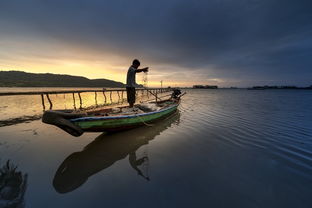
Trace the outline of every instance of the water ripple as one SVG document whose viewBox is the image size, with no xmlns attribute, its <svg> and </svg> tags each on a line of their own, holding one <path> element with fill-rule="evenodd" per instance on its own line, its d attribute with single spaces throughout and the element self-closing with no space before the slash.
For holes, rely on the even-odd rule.
<svg viewBox="0 0 312 208">
<path fill-rule="evenodd" d="M 246 95 L 247 92 L 234 94 L 223 92 L 211 93 L 206 94 L 194 93 L 188 96 L 180 107 L 184 128 L 187 132 L 191 132 L 194 128 L 202 130 L 201 134 L 209 134 L 217 132 L 217 137 L 219 141 L 242 149 L 255 149 L 252 151 L 265 151 L 265 153 L 278 158 L 288 166 L 299 172 L 305 171 L 312 172 L 312 128 L 311 124 L 312 112 L 312 108 L 306 108 L 305 104 L 298 101 L 294 102 L 292 101 L 298 99 L 302 100 L 302 96 L 292 92 L 287 94 L 283 94 L 283 98 L 279 97 L 275 93 L 263 95 L 260 99 L 253 94 Z M 312 101 L 308 96 L 306 102 Z"/>
</svg>

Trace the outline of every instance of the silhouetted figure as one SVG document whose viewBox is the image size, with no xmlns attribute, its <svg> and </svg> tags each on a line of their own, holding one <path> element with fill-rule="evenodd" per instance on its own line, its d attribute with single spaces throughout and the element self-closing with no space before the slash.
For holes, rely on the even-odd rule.
<svg viewBox="0 0 312 208">
<path fill-rule="evenodd" d="M 143 69 L 139 69 L 137 68 L 141 65 L 140 64 L 139 60 L 135 59 L 134 59 L 132 64 L 128 70 L 127 77 L 127 82 L 126 86 L 127 94 L 127 100 L 129 104 L 130 107 L 132 108 L 135 102 L 136 97 L 135 93 L 135 89 L 138 85 L 136 83 L 135 76 L 136 78 L 136 73 L 144 72 L 148 72 L 148 67 L 142 68 Z"/>
</svg>

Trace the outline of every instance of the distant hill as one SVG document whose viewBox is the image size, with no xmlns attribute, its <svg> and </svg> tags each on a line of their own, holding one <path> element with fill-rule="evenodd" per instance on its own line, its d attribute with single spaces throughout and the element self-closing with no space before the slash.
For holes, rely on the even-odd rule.
<svg viewBox="0 0 312 208">
<path fill-rule="evenodd" d="M 111 88 L 118 87 L 125 87 L 125 84 L 118 82 L 106 79 L 89 79 L 84 77 L 67 75 L 53 74 L 48 73 L 44 74 L 28 73 L 20 71 L 0 71 L 0 87 L 113 87 Z"/>
</svg>

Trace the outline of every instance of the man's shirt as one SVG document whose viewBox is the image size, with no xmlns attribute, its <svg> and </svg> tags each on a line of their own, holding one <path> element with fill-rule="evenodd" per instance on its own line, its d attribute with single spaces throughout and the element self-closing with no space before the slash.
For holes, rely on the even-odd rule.
<svg viewBox="0 0 312 208">
<path fill-rule="evenodd" d="M 131 66 L 128 70 L 127 77 L 127 81 L 126 86 L 129 87 L 137 87 L 136 80 L 135 81 L 136 74 L 136 70 L 135 68 Z"/>
</svg>

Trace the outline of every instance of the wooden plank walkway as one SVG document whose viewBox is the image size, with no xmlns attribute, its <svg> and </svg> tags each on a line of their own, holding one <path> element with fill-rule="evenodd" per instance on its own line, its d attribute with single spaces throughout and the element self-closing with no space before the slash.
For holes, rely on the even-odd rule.
<svg viewBox="0 0 312 208">
<path fill-rule="evenodd" d="M 76 104 L 75 93 L 79 94 L 78 95 L 79 101 L 80 106 L 79 109 L 82 109 L 82 100 L 81 93 L 94 93 L 96 106 L 98 105 L 97 98 L 97 93 L 102 93 L 104 97 L 105 101 L 106 104 L 108 100 L 106 93 L 106 92 L 109 93 L 109 99 L 111 104 L 113 103 L 112 94 L 114 92 L 116 92 L 118 96 L 118 99 L 123 99 L 123 93 L 126 92 L 126 88 L 108 89 L 104 88 L 100 90 L 99 89 L 89 90 L 71 90 L 49 91 L 42 91 L 10 92 L 0 92 L 0 96 L 11 96 L 32 95 L 40 95 L 43 109 L 44 110 L 46 109 L 44 96 L 45 96 L 49 103 L 49 109 L 52 109 L 53 105 L 49 95 L 54 94 L 72 94 L 73 98 L 74 107 L 76 110 Z M 140 92 L 144 93 L 145 92 L 154 96 L 156 101 L 161 99 L 161 97 L 157 96 L 162 93 L 169 92 L 173 90 L 172 88 L 137 88 L 136 91 L 137 93 Z M 121 95 L 119 94 L 121 91 Z"/>
<path fill-rule="evenodd" d="M 7 96 L 26 95 L 30 95 L 57 94 L 65 94 L 78 93 L 97 92 L 119 92 L 126 91 L 126 88 L 119 88 L 117 89 L 111 89 L 93 90 L 73 90 L 47 91 L 39 91 L 13 92 L 0 92 L 0 96 Z M 138 88 L 135 90 L 140 91 L 157 91 L 157 93 L 168 92 L 172 90 L 171 88 Z"/>
</svg>

